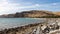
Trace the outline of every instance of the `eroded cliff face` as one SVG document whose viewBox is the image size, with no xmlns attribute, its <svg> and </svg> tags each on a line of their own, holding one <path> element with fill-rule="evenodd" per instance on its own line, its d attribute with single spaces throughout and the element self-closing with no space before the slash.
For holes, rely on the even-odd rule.
<svg viewBox="0 0 60 34">
<path fill-rule="evenodd" d="M 2 31 L 0 31 L 0 34 L 58 34 L 56 33 L 60 34 L 59 31 L 60 33 L 60 18 L 46 18 L 46 21 L 41 23 L 28 24 L 28 25 L 23 26 L 14 28 L 6 29 Z"/>
</svg>

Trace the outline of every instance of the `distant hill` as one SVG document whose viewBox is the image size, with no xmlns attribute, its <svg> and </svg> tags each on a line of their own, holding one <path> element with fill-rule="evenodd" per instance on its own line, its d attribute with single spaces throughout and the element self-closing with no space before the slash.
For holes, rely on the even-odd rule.
<svg viewBox="0 0 60 34">
<path fill-rule="evenodd" d="M 60 12 L 55 12 L 53 13 L 60 16 Z"/>
<path fill-rule="evenodd" d="M 57 14 L 50 11 L 38 10 L 30 10 L 32 11 L 28 11 L 18 12 L 14 14 L 2 15 L 0 17 L 11 18 L 27 18 L 25 17 L 30 18 L 49 18 L 54 17 L 52 18 L 56 17 L 54 18 L 59 17 L 60 17 L 60 15 L 57 15 Z"/>
</svg>

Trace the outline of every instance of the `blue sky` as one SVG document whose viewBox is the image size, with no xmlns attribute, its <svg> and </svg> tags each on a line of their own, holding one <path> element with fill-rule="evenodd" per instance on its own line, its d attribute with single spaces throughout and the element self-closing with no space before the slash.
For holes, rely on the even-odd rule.
<svg viewBox="0 0 60 34">
<path fill-rule="evenodd" d="M 60 11 L 60 0 L 0 0 L 0 14 L 7 14 L 5 13 L 9 14 L 7 13 L 13 13 L 20 12 L 26 10 L 42 10 L 55 11 Z"/>
</svg>

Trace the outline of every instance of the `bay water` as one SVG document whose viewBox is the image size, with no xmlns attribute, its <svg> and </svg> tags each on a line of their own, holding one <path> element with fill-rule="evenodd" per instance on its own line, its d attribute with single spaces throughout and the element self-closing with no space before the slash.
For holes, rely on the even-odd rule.
<svg viewBox="0 0 60 34">
<path fill-rule="evenodd" d="M 28 24 L 37 23 L 43 22 L 45 19 L 43 18 L 0 18 L 0 29 L 10 28 L 17 27 Z"/>
</svg>

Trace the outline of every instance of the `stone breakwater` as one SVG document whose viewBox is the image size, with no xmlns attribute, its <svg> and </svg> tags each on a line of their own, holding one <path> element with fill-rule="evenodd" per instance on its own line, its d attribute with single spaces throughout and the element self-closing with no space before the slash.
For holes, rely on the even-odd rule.
<svg viewBox="0 0 60 34">
<path fill-rule="evenodd" d="M 60 34 L 60 18 L 47 18 L 46 22 L 40 23 L 31 24 L 19 27 L 7 29 L 0 31 L 0 34 Z"/>
</svg>

